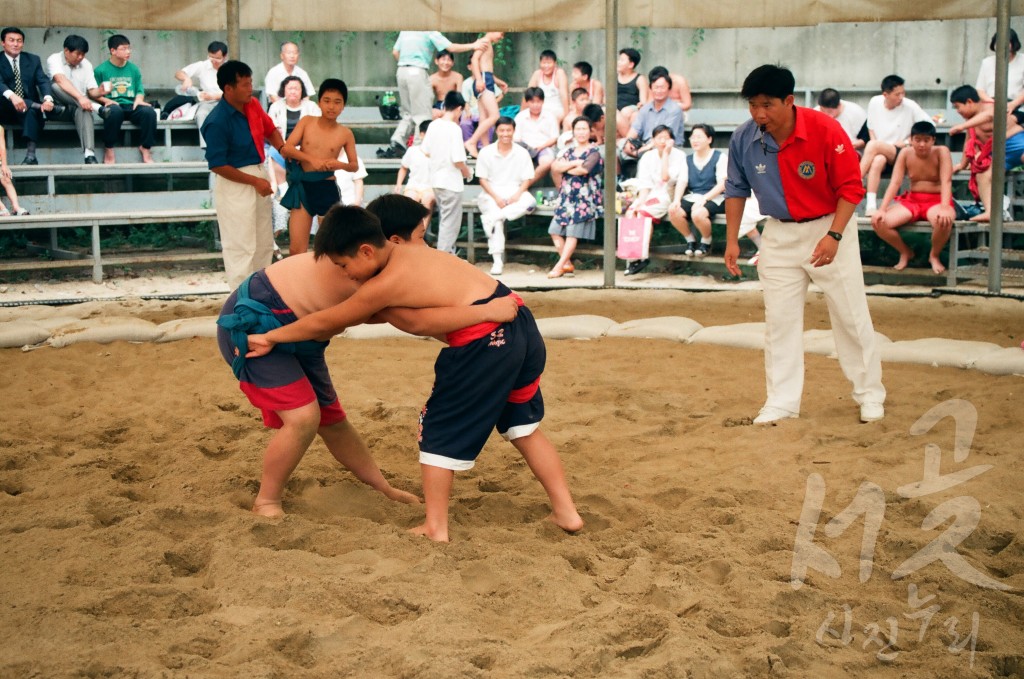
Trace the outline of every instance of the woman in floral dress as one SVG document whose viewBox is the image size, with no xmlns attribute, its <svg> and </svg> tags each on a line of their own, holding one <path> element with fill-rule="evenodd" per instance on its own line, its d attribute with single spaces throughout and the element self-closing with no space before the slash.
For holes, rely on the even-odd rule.
<svg viewBox="0 0 1024 679">
<path fill-rule="evenodd" d="M 602 176 L 604 163 L 598 147 L 591 143 L 591 123 L 589 119 L 581 116 L 573 121 L 572 129 L 575 145 L 566 150 L 552 165 L 552 170 L 563 173 L 558 200 L 549 231 L 560 258 L 548 275 L 549 278 L 556 278 L 575 271 L 570 259 L 580 239 L 594 240 L 596 231 L 596 219 L 602 216 L 603 208 Z"/>
</svg>

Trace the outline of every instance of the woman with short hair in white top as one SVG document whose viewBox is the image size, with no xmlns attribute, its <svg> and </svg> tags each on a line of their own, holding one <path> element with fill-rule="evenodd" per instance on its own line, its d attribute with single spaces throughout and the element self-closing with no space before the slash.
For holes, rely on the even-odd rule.
<svg viewBox="0 0 1024 679">
<path fill-rule="evenodd" d="M 1007 90 L 1006 95 L 1008 100 L 1007 111 L 1011 112 L 1024 103 L 1024 56 L 1018 57 L 1021 46 L 1017 33 L 1011 28 L 1008 32 Z M 996 55 L 984 57 L 981 63 L 977 81 L 975 86 L 983 101 L 994 99 L 995 89 L 995 79 Z M 993 35 L 990 44 L 990 51 L 995 51 L 997 35 Z"/>
<path fill-rule="evenodd" d="M 675 146 L 674 133 L 668 125 L 658 125 L 652 132 L 652 149 L 642 155 L 638 163 L 636 177 L 640 192 L 625 213 L 627 217 L 647 217 L 659 221 L 668 214 L 672 198 L 679 181 L 686 183 L 686 154 Z M 634 275 L 645 269 L 650 263 L 650 259 L 640 259 L 627 263 L 626 275 Z"/>
</svg>

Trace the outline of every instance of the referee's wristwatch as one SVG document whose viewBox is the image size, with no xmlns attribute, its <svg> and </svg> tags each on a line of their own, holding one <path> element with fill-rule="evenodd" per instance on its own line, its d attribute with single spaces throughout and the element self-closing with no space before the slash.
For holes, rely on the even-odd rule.
<svg viewBox="0 0 1024 679">
<path fill-rule="evenodd" d="M 842 240 L 842 235 L 840 232 L 832 231 L 828 231 L 826 235 L 832 238 L 838 242 Z"/>
</svg>

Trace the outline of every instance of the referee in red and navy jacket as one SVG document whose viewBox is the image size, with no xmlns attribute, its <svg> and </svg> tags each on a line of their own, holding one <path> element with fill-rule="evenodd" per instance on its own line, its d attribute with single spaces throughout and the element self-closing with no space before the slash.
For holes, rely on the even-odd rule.
<svg viewBox="0 0 1024 679">
<path fill-rule="evenodd" d="M 795 77 L 787 68 L 765 64 L 749 73 L 740 92 L 748 102 L 751 118 L 735 130 L 730 142 L 725 197 L 727 227 L 726 268 L 738 276 L 738 232 L 745 202 L 753 190 L 763 215 L 770 217 L 765 225 L 757 270 L 763 286 L 765 306 L 765 358 L 767 398 L 754 424 L 767 424 L 799 416 L 803 387 L 803 312 L 808 284 L 812 280 L 826 296 L 840 366 L 853 387 L 852 397 L 859 406 L 863 423 L 883 419 L 885 391 L 881 381 L 881 363 L 866 298 L 854 210 L 865 194 L 860 177 L 858 157 L 846 132 L 829 116 L 794 104 Z"/>
</svg>

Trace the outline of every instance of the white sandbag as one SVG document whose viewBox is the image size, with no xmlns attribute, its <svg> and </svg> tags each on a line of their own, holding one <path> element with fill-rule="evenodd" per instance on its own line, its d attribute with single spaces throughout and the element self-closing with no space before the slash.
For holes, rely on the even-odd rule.
<svg viewBox="0 0 1024 679">
<path fill-rule="evenodd" d="M 643 319 L 637 319 L 614 325 L 606 331 L 606 335 L 610 337 L 625 337 L 659 339 L 664 339 L 678 341 L 684 341 L 695 333 L 704 327 L 690 318 L 674 316 Z"/>
<path fill-rule="evenodd" d="M 694 333 L 686 342 L 691 343 L 701 343 L 740 348 L 756 349 L 763 350 L 764 344 L 765 323 L 759 322 L 706 327 Z"/>
<path fill-rule="evenodd" d="M 1010 347 L 987 353 L 974 361 L 972 368 L 980 371 L 997 375 L 1017 375 L 1024 376 L 1024 348 Z"/>
<path fill-rule="evenodd" d="M 807 353 L 835 357 L 836 353 L 833 330 L 815 329 L 804 331 L 804 352 Z M 885 344 L 890 344 L 892 341 L 886 336 L 875 331 L 875 338 L 876 344 L 880 347 Z"/>
<path fill-rule="evenodd" d="M 33 322 L 47 329 L 51 333 L 61 327 L 80 321 L 82 317 L 61 315 L 62 316 L 56 316 L 41 318 Z"/>
<path fill-rule="evenodd" d="M 28 345 L 34 345 L 44 341 L 50 336 L 50 331 L 37 322 L 20 320 L 16 321 L 0 322 L 0 348 L 20 347 Z"/>
<path fill-rule="evenodd" d="M 899 341 L 880 346 L 882 360 L 886 362 L 899 362 L 925 364 L 940 367 L 948 367 L 969 368 L 978 360 L 984 356 L 1000 350 L 998 345 L 987 342 L 956 340 L 937 338 L 926 338 L 917 340 Z"/>
<path fill-rule="evenodd" d="M 337 337 L 348 339 L 364 340 L 387 339 L 403 338 L 422 339 L 426 338 L 407 333 L 395 327 L 389 323 L 367 323 L 348 328 Z"/>
<path fill-rule="evenodd" d="M 602 336 L 612 327 L 617 324 L 609 318 L 593 315 L 577 315 L 562 317 L 537 319 L 537 324 L 542 336 L 547 339 L 589 339 Z"/>
<path fill-rule="evenodd" d="M 197 317 L 177 319 L 163 323 L 157 327 L 160 333 L 157 339 L 158 342 L 168 342 L 199 337 L 208 338 L 215 338 L 217 334 L 216 316 Z"/>
<path fill-rule="evenodd" d="M 115 341 L 155 341 L 161 333 L 155 324 L 138 318 L 122 317 L 101 317 L 74 321 L 55 330 L 48 342 L 52 346 L 58 348 L 84 342 L 109 343 Z"/>
</svg>

